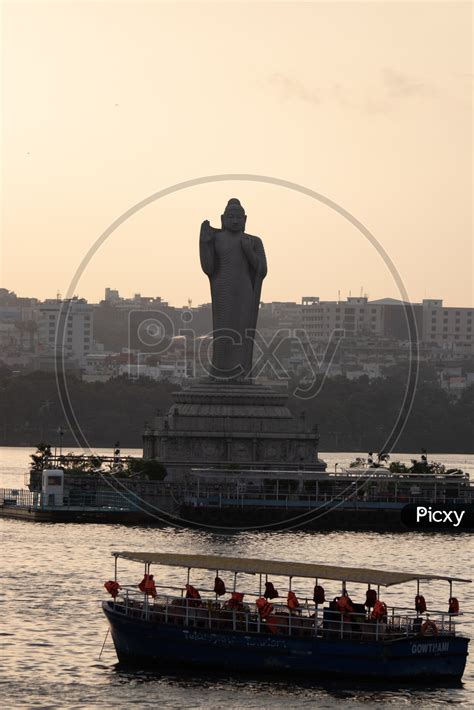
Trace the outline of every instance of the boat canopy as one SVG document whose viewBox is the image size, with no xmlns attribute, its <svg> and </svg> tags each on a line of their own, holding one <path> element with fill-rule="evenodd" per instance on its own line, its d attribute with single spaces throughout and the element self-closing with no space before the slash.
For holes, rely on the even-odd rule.
<svg viewBox="0 0 474 710">
<path fill-rule="evenodd" d="M 351 567 L 334 566 L 322 564 L 312 564 L 288 561 L 207 555 L 123 551 L 111 553 L 116 557 L 142 563 L 219 571 L 230 571 L 236 573 L 261 574 L 268 575 L 332 580 L 377 585 L 386 587 L 415 580 L 442 580 L 450 582 L 471 582 L 472 580 L 446 576 L 418 573 Z"/>
</svg>

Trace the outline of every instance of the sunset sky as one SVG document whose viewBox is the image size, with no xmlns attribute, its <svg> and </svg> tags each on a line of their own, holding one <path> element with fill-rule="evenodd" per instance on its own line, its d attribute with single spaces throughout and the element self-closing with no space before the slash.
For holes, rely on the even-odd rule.
<svg viewBox="0 0 474 710">
<path fill-rule="evenodd" d="M 251 173 L 295 182 L 331 198 L 364 224 L 391 257 L 413 301 L 439 296 L 448 305 L 473 305 L 472 258 L 472 5 L 453 2 L 261 2 L 3 2 L 2 219 L 2 286 L 23 295 L 45 298 L 68 293 L 73 275 L 87 251 L 114 220 L 140 200 L 175 183 L 208 175 Z M 365 292 L 370 298 L 401 297 L 396 284 L 375 248 L 334 210 L 303 195 L 270 184 L 224 182 L 197 186 L 155 201 L 123 223 L 97 251 L 81 277 L 75 293 L 97 302 L 107 285 L 124 294 L 159 295 L 175 305 L 210 301 L 208 281 L 199 266 L 198 241 L 200 223 L 208 218 L 215 227 L 229 197 L 239 197 L 248 214 L 247 231 L 263 238 L 270 269 L 263 288 L 262 300 L 299 300 L 305 294 L 329 300 Z"/>
</svg>

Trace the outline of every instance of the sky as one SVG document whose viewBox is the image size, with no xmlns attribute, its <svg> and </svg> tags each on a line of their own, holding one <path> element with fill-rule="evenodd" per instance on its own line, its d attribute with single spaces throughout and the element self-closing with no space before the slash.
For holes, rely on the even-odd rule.
<svg viewBox="0 0 474 710">
<path fill-rule="evenodd" d="M 159 295 L 174 305 L 209 302 L 209 283 L 199 266 L 198 243 L 200 223 L 206 218 L 216 227 L 229 197 L 239 197 L 247 212 L 247 232 L 262 237 L 270 265 L 261 300 L 298 301 L 305 295 L 328 300 L 365 293 L 371 299 L 401 297 L 400 281 L 411 301 L 442 297 L 446 305 L 470 306 L 473 302 L 472 197 L 472 4 L 452 2 L 110 2 L 2 2 L 2 199 L 1 286 L 22 295 L 46 298 L 76 294 L 93 302 L 102 299 L 106 285 L 124 294 Z M 227 180 L 196 185 L 153 201 L 120 223 L 76 274 L 91 247 L 120 216 L 153 194 L 187 180 L 228 174 L 257 175 L 296 183 L 329 199 L 337 209 L 295 190 L 265 182 Z M 340 211 L 361 222 L 381 248 L 377 249 Z M 382 254 L 387 253 L 399 277 L 395 279 Z"/>
</svg>

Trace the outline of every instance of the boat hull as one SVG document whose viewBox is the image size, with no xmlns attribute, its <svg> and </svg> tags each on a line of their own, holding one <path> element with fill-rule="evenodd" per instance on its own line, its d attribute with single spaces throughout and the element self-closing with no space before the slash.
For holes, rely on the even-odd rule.
<svg viewBox="0 0 474 710">
<path fill-rule="evenodd" d="M 195 666 L 238 671 L 283 672 L 301 673 L 312 676 L 337 676 L 391 680 L 401 679 L 419 681 L 459 680 L 463 674 L 468 653 L 468 638 L 456 636 L 403 638 L 389 641 L 353 641 L 349 639 L 300 638 L 262 633 L 248 633 L 198 628 L 151 622 L 143 619 L 132 618 L 113 609 L 113 602 L 103 602 L 103 608 L 110 625 L 112 636 L 119 661 L 125 664 L 148 666 Z"/>
</svg>

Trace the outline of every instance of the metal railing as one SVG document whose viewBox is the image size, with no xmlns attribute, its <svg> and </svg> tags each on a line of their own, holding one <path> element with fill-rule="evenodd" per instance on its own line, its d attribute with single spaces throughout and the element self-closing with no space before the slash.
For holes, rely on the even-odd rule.
<svg viewBox="0 0 474 710">
<path fill-rule="evenodd" d="M 36 510 L 41 510 L 55 508 L 65 509 L 84 510 L 93 508 L 102 509 L 136 510 L 140 508 L 141 501 L 138 495 L 127 491 L 126 497 L 115 492 L 99 491 L 82 491 L 78 492 L 71 490 L 64 493 L 61 501 L 54 496 L 49 496 L 39 492 L 33 492 L 22 489 L 0 489 L 0 506 Z"/>
<path fill-rule="evenodd" d="M 348 505 L 360 507 L 367 503 L 390 504 L 396 504 L 403 505 L 426 502 L 433 503 L 466 504 L 471 503 L 473 496 L 473 491 L 462 491 L 457 498 L 447 498 L 438 494 L 436 497 L 407 495 L 377 495 L 357 496 L 352 493 L 348 494 L 337 491 L 317 495 L 300 493 L 280 493 L 249 491 L 242 493 L 237 492 L 231 493 L 224 491 L 217 492 L 212 490 L 191 492 L 188 490 L 183 499 L 186 504 L 195 505 L 203 504 L 214 507 L 236 506 L 245 507 L 257 506 L 266 507 L 313 507 L 336 501 L 341 501 Z"/>
<path fill-rule="evenodd" d="M 116 599 L 110 602 L 116 612 L 152 623 L 159 623 L 213 630 L 261 633 L 300 637 L 319 637 L 329 639 L 346 639 L 362 641 L 397 639 L 407 637 L 418 637 L 433 638 L 456 634 L 456 622 L 452 615 L 438 611 L 417 615 L 402 608 L 388 607 L 386 619 L 380 620 L 370 619 L 370 611 L 356 611 L 348 615 L 332 609 L 328 606 L 322 608 L 305 600 L 297 610 L 290 610 L 286 604 L 272 601 L 273 611 L 268 617 L 262 617 L 254 603 L 244 603 L 238 608 L 231 608 L 228 602 L 216 598 L 190 599 L 185 597 L 184 589 L 179 597 L 158 592 L 155 599 L 136 591 L 136 587 L 123 587 Z"/>
</svg>

